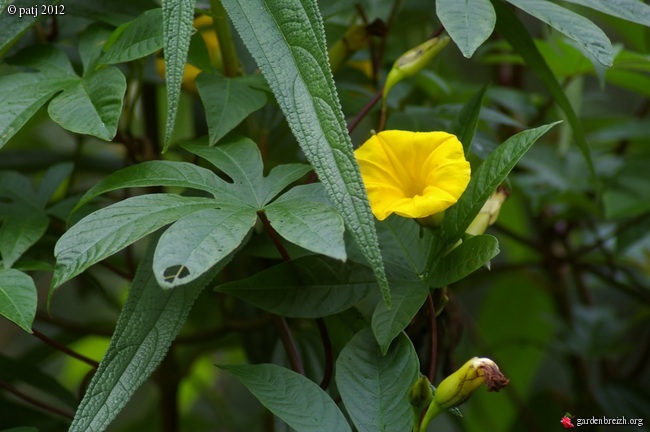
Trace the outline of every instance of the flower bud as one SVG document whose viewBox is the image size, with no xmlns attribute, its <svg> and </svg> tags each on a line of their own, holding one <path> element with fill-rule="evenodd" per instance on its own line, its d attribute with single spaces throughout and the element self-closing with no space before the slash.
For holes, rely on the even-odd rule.
<svg viewBox="0 0 650 432">
<path fill-rule="evenodd" d="M 408 398 L 411 405 L 419 410 L 429 405 L 433 399 L 433 393 L 430 382 L 426 376 L 420 375 L 419 377 L 409 390 L 408 394 Z"/>
<path fill-rule="evenodd" d="M 436 54 L 437 54 L 449 43 L 450 39 L 447 35 L 430 39 L 405 53 L 396 60 L 387 77 L 384 87 L 383 95 L 384 105 L 387 96 L 391 88 L 399 82 L 416 74 L 430 62 Z"/>
<path fill-rule="evenodd" d="M 467 229 L 465 233 L 472 235 L 481 235 L 486 231 L 487 227 L 494 224 L 498 218 L 499 213 L 501 206 L 509 195 L 509 190 L 500 186 L 487 200 L 478 214 Z"/>
<path fill-rule="evenodd" d="M 337 71 L 343 63 L 353 55 L 357 51 L 363 49 L 368 46 L 370 38 L 366 25 L 354 25 L 348 29 L 343 37 L 334 43 L 328 52 L 330 62 L 330 66 L 333 73 Z"/>
<path fill-rule="evenodd" d="M 474 357 L 467 362 L 459 369 L 451 375 L 444 379 L 436 389 L 433 400 L 429 406 L 420 426 L 420 430 L 425 430 L 432 419 L 444 411 L 449 409 L 453 409 L 467 400 L 478 387 L 485 383 L 489 391 L 498 391 L 507 385 L 509 381 L 500 371 L 497 365 L 491 359 Z"/>
<path fill-rule="evenodd" d="M 491 359 L 474 357 L 467 362 L 459 369 L 451 375 L 444 379 L 437 388 L 433 402 L 443 409 L 447 409 L 458 406 L 468 399 L 475 390 L 484 383 L 485 383 L 489 391 L 498 391 L 507 385 L 509 381 L 500 371 L 497 365 Z"/>
</svg>

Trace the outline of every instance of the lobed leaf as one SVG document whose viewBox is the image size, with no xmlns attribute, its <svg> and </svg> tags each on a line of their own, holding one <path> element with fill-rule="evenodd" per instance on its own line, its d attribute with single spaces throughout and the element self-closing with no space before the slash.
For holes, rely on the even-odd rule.
<svg viewBox="0 0 650 432">
<path fill-rule="evenodd" d="M 172 222 L 197 211 L 218 206 L 218 202 L 213 199 L 186 197 L 169 194 L 155 194 L 132 197 L 90 214 L 76 224 L 60 237 L 55 246 L 54 252 L 57 262 L 51 285 L 50 296 L 58 286 L 82 272 L 87 268 L 162 227 Z"/>
<path fill-rule="evenodd" d="M 257 365 L 223 365 L 219 366 L 239 379 L 263 405 L 294 429 L 303 432 L 352 432 L 343 414 L 330 397 L 316 384 L 307 378 L 295 372 L 273 364 L 259 364 Z"/>
<path fill-rule="evenodd" d="M 342 214 L 347 227 L 375 273 L 385 301 L 390 304 L 390 292 L 384 270 L 376 233 L 372 222 L 373 218 L 353 150 L 329 67 L 322 20 L 314 0 L 224 0 L 223 4 L 241 37 L 265 76 L 301 147 L 314 168 L 335 206 Z"/>
<path fill-rule="evenodd" d="M 240 245 L 255 224 L 257 217 L 255 210 L 247 206 L 216 203 L 214 208 L 206 209 L 195 212 L 180 219 L 162 234 L 155 251 L 153 269 L 156 278 L 161 288 L 172 288 L 192 281 L 220 262 Z"/>
<path fill-rule="evenodd" d="M 340 214 L 330 205 L 312 199 L 310 185 L 295 187 L 270 204 L 264 207 L 264 211 L 270 223 L 280 235 L 289 241 L 310 251 L 344 261 L 346 260 L 346 252 L 344 238 L 344 225 Z"/>
</svg>

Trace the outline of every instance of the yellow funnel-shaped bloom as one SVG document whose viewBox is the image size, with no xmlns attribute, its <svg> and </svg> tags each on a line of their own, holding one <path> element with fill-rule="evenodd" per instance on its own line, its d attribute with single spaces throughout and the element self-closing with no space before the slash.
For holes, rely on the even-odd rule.
<svg viewBox="0 0 650 432">
<path fill-rule="evenodd" d="M 470 166 L 465 157 L 462 145 L 455 135 L 444 132 L 416 132 L 393 130 L 387 130 L 374 135 L 355 151 L 373 213 L 378 220 L 383 220 L 393 213 L 407 218 L 423 218 L 444 211 L 457 201 L 468 185 L 470 178 Z"/>
</svg>

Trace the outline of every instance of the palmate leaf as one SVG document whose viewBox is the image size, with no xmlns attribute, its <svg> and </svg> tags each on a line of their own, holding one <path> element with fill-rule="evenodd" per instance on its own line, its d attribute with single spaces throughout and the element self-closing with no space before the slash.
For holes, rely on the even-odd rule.
<svg viewBox="0 0 650 432">
<path fill-rule="evenodd" d="M 335 206 L 342 214 L 346 225 L 373 269 L 386 302 L 390 303 L 390 292 L 384 270 L 371 212 L 338 99 L 328 62 L 322 19 L 314 0 L 224 0 L 223 4 L 241 37 L 268 81 L 289 124 L 304 152 L 314 168 Z"/>
<path fill-rule="evenodd" d="M 164 288 L 170 288 L 187 283 L 197 278 L 223 259 L 240 245 L 254 225 L 257 219 L 256 210 L 248 206 L 219 204 L 218 207 L 197 211 L 177 221 L 161 236 L 155 252 L 153 270 L 159 285 Z"/>
<path fill-rule="evenodd" d="M 464 1 L 454 0 L 436 0 L 436 11 L 437 15 L 445 29 L 449 34 L 465 57 L 470 58 L 479 46 L 488 39 L 494 29 L 496 21 L 496 14 L 489 0 L 468 0 Z"/>
<path fill-rule="evenodd" d="M 54 251 L 57 262 L 51 285 L 50 296 L 55 288 L 83 271 L 87 268 L 162 227 L 187 215 L 200 210 L 217 207 L 219 203 L 213 199 L 184 197 L 170 194 L 157 194 L 132 197 L 95 212 L 84 218 L 70 229 L 58 240 Z"/>
<path fill-rule="evenodd" d="M 69 431 L 74 432 L 103 431 L 117 415 L 139 387 L 158 366 L 181 328 L 198 294 L 225 264 L 225 259 L 220 265 L 178 290 L 161 290 L 152 271 L 154 248 L 152 243 L 146 256 L 139 265 L 126 302 L 120 316 L 108 349 L 81 402 Z"/>
<path fill-rule="evenodd" d="M 386 354 L 382 354 L 370 329 L 366 328 L 355 335 L 341 352 L 336 363 L 336 382 L 344 404 L 352 420 L 359 431 L 410 431 L 413 423 L 413 413 L 407 397 L 409 388 L 417 378 L 419 363 L 414 347 L 406 335 L 402 334 L 395 340 Z"/>
<path fill-rule="evenodd" d="M 330 397 L 316 384 L 307 378 L 295 372 L 273 364 L 260 364 L 258 365 L 223 365 L 219 366 L 239 379 L 263 405 L 297 431 L 304 432 L 352 432 L 343 414 Z"/>
</svg>

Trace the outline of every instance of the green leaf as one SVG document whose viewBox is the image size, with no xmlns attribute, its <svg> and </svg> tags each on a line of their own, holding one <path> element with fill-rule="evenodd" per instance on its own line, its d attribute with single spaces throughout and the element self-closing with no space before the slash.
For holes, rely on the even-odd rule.
<svg viewBox="0 0 650 432">
<path fill-rule="evenodd" d="M 84 30 L 80 36 L 79 45 L 79 53 L 83 67 L 83 75 L 84 77 L 94 72 L 97 66 L 99 60 L 102 55 L 102 48 L 111 33 L 110 29 L 102 25 L 94 23 L 90 25 Z"/>
<path fill-rule="evenodd" d="M 196 297 L 221 268 L 216 268 L 181 289 L 175 290 L 161 290 L 152 272 L 153 242 L 146 256 L 140 263 L 108 349 L 81 402 L 69 431 L 73 432 L 104 431 L 140 386 L 156 368 L 163 358 L 182 326 Z"/>
<path fill-rule="evenodd" d="M 167 95 L 167 116 L 164 140 L 163 153 L 167 150 L 171 140 L 177 113 L 183 75 L 193 28 L 194 0 L 180 0 L 172 1 L 168 0 L 162 2 L 163 18 L 163 26 L 165 75 Z"/>
<path fill-rule="evenodd" d="M 478 93 L 471 98 L 462 108 L 454 120 L 452 127 L 452 131 L 463 145 L 466 157 L 469 154 L 480 116 L 482 99 L 488 86 L 486 83 Z"/>
<path fill-rule="evenodd" d="M 484 265 L 499 253 L 499 244 L 495 237 L 488 235 L 481 235 L 467 238 L 457 247 L 439 261 L 432 274 L 432 287 L 443 287 L 462 279 Z"/>
<path fill-rule="evenodd" d="M 470 58 L 479 46 L 488 39 L 494 29 L 496 21 L 496 14 L 489 0 L 468 0 L 464 1 L 452 0 L 436 0 L 436 12 L 442 24 L 461 51 L 466 58 Z"/>
<path fill-rule="evenodd" d="M 160 7 L 160 4 L 154 0 L 112 0 L 108 2 L 90 2 L 86 0 L 66 0 L 65 4 L 66 8 L 66 14 L 87 18 L 93 21 L 105 22 L 115 27 L 132 20 L 139 16 L 146 10 Z"/>
<path fill-rule="evenodd" d="M 89 189 L 79 201 L 74 210 L 76 210 L 92 199 L 107 192 L 124 188 L 160 186 L 168 186 L 188 188 L 205 191 L 213 195 L 221 201 L 242 202 L 236 193 L 232 192 L 229 184 L 209 170 L 187 162 L 155 161 L 148 161 L 122 169 L 106 177 Z"/>
<path fill-rule="evenodd" d="M 264 207 L 264 211 L 270 223 L 281 236 L 293 243 L 311 251 L 344 261 L 346 260 L 346 252 L 344 238 L 344 225 L 340 214 L 330 205 L 311 199 L 314 188 L 309 185 L 295 187 L 270 204 Z"/>
<path fill-rule="evenodd" d="M 55 246 L 54 252 L 57 262 L 51 286 L 50 296 L 55 288 L 83 271 L 87 268 L 162 227 L 189 214 L 201 210 L 218 206 L 218 202 L 213 199 L 184 197 L 170 194 L 155 194 L 131 197 L 106 208 L 97 211 L 85 217 L 60 237 Z"/>
<path fill-rule="evenodd" d="M 376 281 L 367 267 L 352 263 L 346 263 L 318 256 L 305 256 L 270 268 L 245 279 L 216 286 L 216 290 L 239 298 L 260 308 L 282 316 L 292 317 L 313 318 L 328 316 L 346 310 L 363 298 L 370 287 L 376 287 Z"/>
<path fill-rule="evenodd" d="M 31 327 L 35 316 L 37 304 L 37 289 L 31 277 L 15 269 L 0 269 L 0 314 L 15 323 L 27 332 L 32 333 Z"/>
<path fill-rule="evenodd" d="M 402 334 L 392 344 L 386 355 L 382 355 L 370 329 L 365 329 L 356 334 L 341 352 L 336 363 L 336 382 L 344 404 L 354 424 L 359 431 L 410 431 L 413 423 L 413 413 L 407 397 L 408 390 L 418 376 L 419 364 L 415 349 L 406 335 Z"/>
<path fill-rule="evenodd" d="M 18 13 L 13 15 L 8 13 L 4 5 L 0 10 L 0 57 L 3 57 L 12 46 L 18 40 L 33 26 L 45 15 L 38 14 L 38 16 L 27 16 L 19 17 Z M 11 2 L 17 9 L 33 7 L 37 4 L 30 0 L 15 0 Z M 50 5 L 59 3 L 59 0 L 45 0 L 38 3 L 38 5 Z"/>
<path fill-rule="evenodd" d="M 41 206 L 45 207 L 63 181 L 71 174 L 74 166 L 72 163 L 60 163 L 48 168 L 40 182 L 39 188 L 36 194 L 38 201 Z"/>
<path fill-rule="evenodd" d="M 108 39 L 104 48 L 105 52 L 101 59 L 102 63 L 107 64 L 122 63 L 132 61 L 146 56 L 160 50 L 163 46 L 162 8 L 155 8 L 147 11 L 134 20 L 127 23 L 123 24 L 115 30 L 112 36 Z"/>
<path fill-rule="evenodd" d="M 122 106 L 122 100 L 126 90 L 126 80 L 120 69 L 109 67 L 88 75 L 76 83 L 66 88 L 64 92 L 53 99 L 48 108 L 48 112 L 52 119 L 64 128 L 73 132 L 91 135 L 110 142 L 115 137 Z"/>
<path fill-rule="evenodd" d="M 218 168 L 231 178 L 233 182 L 230 186 L 233 194 L 242 201 L 257 209 L 261 208 L 292 182 L 300 178 L 310 170 L 308 166 L 300 164 L 281 165 L 271 170 L 268 177 L 263 177 L 263 164 L 260 152 L 256 144 L 248 138 L 242 137 L 230 137 L 218 146 L 212 147 L 193 144 L 184 144 L 183 148 L 205 159 Z"/>
<path fill-rule="evenodd" d="M 250 207 L 238 205 L 228 205 L 216 203 L 214 208 L 197 211 L 180 219 L 169 228 L 161 237 L 158 243 L 154 257 L 153 270 L 159 285 L 163 288 L 170 288 L 188 283 L 203 274 L 226 257 L 240 245 L 255 224 L 257 217 L 256 211 Z"/>
<path fill-rule="evenodd" d="M 393 301 L 392 307 L 389 310 L 383 302 L 378 302 L 372 316 L 371 324 L 373 332 L 383 355 L 387 352 L 392 342 L 408 325 L 413 319 L 424 303 L 429 292 L 428 284 L 421 281 L 396 281 L 391 279 L 391 293 Z"/>
<path fill-rule="evenodd" d="M 36 112 L 40 108 L 60 90 L 65 83 L 60 80 L 54 81 L 47 81 L 41 74 L 33 73 L 20 73 L 0 76 L 0 104 L 3 108 L 0 112 L 0 150 L 11 137 L 22 128 L 25 124 Z"/>
<path fill-rule="evenodd" d="M 4 268 L 9 268 L 33 245 L 43 236 L 49 224 L 49 219 L 44 212 L 30 206 L 20 205 L 10 206 L 9 214 L 0 227 L 0 255 L 2 258 Z"/>
<path fill-rule="evenodd" d="M 229 78 L 217 73 L 213 74 L 202 73 L 196 78 L 195 83 L 202 101 L 205 108 L 209 132 L 209 144 L 212 146 L 252 113 L 266 105 L 267 98 L 265 93 L 249 86 L 240 78 Z"/>
<path fill-rule="evenodd" d="M 351 432 L 350 427 L 342 413 L 331 398 L 315 383 L 302 375 L 282 367 L 272 364 L 261 364 L 257 365 L 221 365 L 220 368 L 227 371 L 237 377 L 263 405 L 297 431 L 304 432 Z"/>
<path fill-rule="evenodd" d="M 448 242 L 452 245 L 459 239 L 478 213 L 486 201 L 511 171 L 519 160 L 541 136 L 554 126 L 561 122 L 555 122 L 550 124 L 521 132 L 511 137 L 499 146 L 479 167 L 473 174 L 467 188 L 456 204 L 447 210 L 443 221 L 442 228 Z"/>
<path fill-rule="evenodd" d="M 585 6 L 604 13 L 613 16 L 649 27 L 650 25 L 650 5 L 644 3 L 638 0 L 564 0 L 564 1 Z"/>
<path fill-rule="evenodd" d="M 374 271 L 385 301 L 390 304 L 390 292 L 384 270 L 372 215 L 339 102 L 329 66 L 322 21 L 314 0 L 224 0 L 223 4 L 241 37 L 268 81 L 293 132 L 335 206 L 342 214 L 347 227 Z"/>
<path fill-rule="evenodd" d="M 575 41 L 581 46 L 595 57 L 604 66 L 611 67 L 613 63 L 614 51 L 610 41 L 604 32 L 598 27 L 586 18 L 547 0 L 506 0 L 509 2 L 564 34 Z"/>
<path fill-rule="evenodd" d="M 548 90 L 553 99 L 565 114 L 573 132 L 574 138 L 587 163 L 592 181 L 596 183 L 596 177 L 589 149 L 581 123 L 566 95 L 537 49 L 528 31 L 518 18 L 500 1 L 492 0 L 493 4 L 498 15 L 497 30 L 520 55 Z"/>
</svg>

